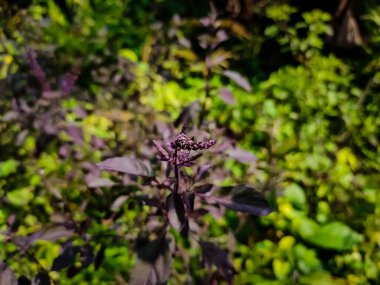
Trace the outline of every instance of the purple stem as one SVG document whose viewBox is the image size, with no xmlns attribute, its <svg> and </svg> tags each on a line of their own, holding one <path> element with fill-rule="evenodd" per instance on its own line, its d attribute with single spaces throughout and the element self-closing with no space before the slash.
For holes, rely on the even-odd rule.
<svg viewBox="0 0 380 285">
<path fill-rule="evenodd" d="M 174 163 L 175 179 L 176 179 L 174 192 L 177 193 L 179 192 L 179 174 L 178 163 L 177 154 L 178 150 L 179 149 L 175 148 L 174 157 Z"/>
</svg>

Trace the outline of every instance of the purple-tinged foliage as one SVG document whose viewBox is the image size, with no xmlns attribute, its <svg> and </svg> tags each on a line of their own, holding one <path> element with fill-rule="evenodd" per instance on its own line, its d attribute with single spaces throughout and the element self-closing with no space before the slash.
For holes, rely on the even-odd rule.
<svg viewBox="0 0 380 285">
<path fill-rule="evenodd" d="M 185 236 L 188 234 L 189 228 L 189 222 L 187 216 L 186 218 L 186 214 L 184 202 L 180 194 L 174 192 L 174 193 L 169 194 L 169 195 L 166 200 L 166 204 L 167 216 L 169 221 L 171 225 L 183 235 Z"/>
<path fill-rule="evenodd" d="M 185 151 L 189 151 L 194 150 L 192 151 L 204 150 L 209 148 L 215 145 L 216 141 L 214 140 L 204 140 L 200 142 L 196 142 L 195 143 L 194 138 L 188 139 L 182 131 L 170 144 L 171 148 L 175 150 Z"/>
<path fill-rule="evenodd" d="M 251 187 L 244 185 L 237 185 L 239 186 L 224 187 L 220 187 L 219 191 L 215 191 L 210 195 L 205 195 L 201 193 L 197 193 L 197 195 L 203 198 L 208 202 L 213 203 L 213 202 L 221 205 L 231 210 L 246 213 L 253 215 L 257 215 L 264 216 L 268 215 L 271 211 L 268 203 L 262 194 Z M 215 192 L 219 192 L 219 194 L 213 193 Z"/>
<path fill-rule="evenodd" d="M 36 54 L 33 50 L 29 49 L 26 54 L 27 60 L 31 70 L 32 75 L 38 80 L 42 88 L 43 92 L 48 92 L 52 90 L 51 86 L 45 73 L 39 63 L 38 63 Z"/>
<path fill-rule="evenodd" d="M 4 262 L 0 261 L 0 284 L 3 285 L 17 285 L 17 279 L 15 274 L 11 268 L 7 266 Z"/>
<path fill-rule="evenodd" d="M 111 158 L 104 161 L 98 164 L 98 167 L 103 170 L 111 171 L 115 171 L 129 174 L 139 176 L 154 177 L 154 173 L 151 167 L 148 163 L 135 158 L 127 157 L 114 157 L 116 158 Z"/>
<path fill-rule="evenodd" d="M 138 256 L 138 260 L 135 266 L 132 270 L 129 284 L 132 285 L 162 285 L 166 284 L 172 270 L 172 257 L 170 245 L 170 241 L 165 237 L 146 242 L 146 243 L 141 246 L 137 247 Z"/>
<path fill-rule="evenodd" d="M 106 178 L 94 176 L 95 175 L 87 174 L 85 178 L 86 185 L 90 188 L 105 187 L 111 187 L 115 185 L 115 183 L 111 180 Z"/>
<path fill-rule="evenodd" d="M 252 153 L 242 149 L 238 147 L 235 148 L 231 149 L 230 148 L 227 152 L 228 155 L 232 158 L 242 163 L 253 163 L 257 161 L 257 157 L 253 154 Z"/>
<path fill-rule="evenodd" d="M 51 280 L 49 274 L 45 272 L 39 272 L 33 279 L 31 284 L 45 285 L 49 285 L 51 284 Z M 20 280 L 18 280 L 18 285 L 20 285 Z"/>
<path fill-rule="evenodd" d="M 251 92 L 252 88 L 250 84 L 247 79 L 246 79 L 239 73 L 235 71 L 229 70 L 225 70 L 223 74 L 227 77 L 232 80 L 238 85 L 246 91 L 249 92 Z"/>
<path fill-rule="evenodd" d="M 159 153 L 160 154 L 159 159 L 162 161 L 169 161 L 170 157 L 169 153 L 155 141 L 154 140 L 152 141 L 155 147 Z"/>
<path fill-rule="evenodd" d="M 78 246 L 68 246 L 63 252 L 63 253 L 56 258 L 53 263 L 51 270 L 54 271 L 61 271 L 61 270 L 70 266 L 75 262 L 76 256 L 76 255 L 80 253 L 80 247 Z"/>
<path fill-rule="evenodd" d="M 60 78 L 58 85 L 59 85 L 59 89 L 65 94 L 70 94 L 74 89 L 75 84 L 78 78 L 78 71 L 75 69 L 74 69 Z"/>
<path fill-rule="evenodd" d="M 185 133 L 187 129 L 184 127 L 178 136 L 160 143 L 154 140 L 153 144 L 158 153 L 157 157 L 162 163 L 161 171 L 165 174 L 163 179 L 155 176 L 151 166 L 144 161 L 135 158 L 123 157 L 110 158 L 98 164 L 99 168 L 103 170 L 114 171 L 137 176 L 142 176 L 145 180 L 143 185 L 155 190 L 156 195 L 152 197 L 145 195 L 135 195 L 134 199 L 139 199 L 145 205 L 156 209 L 155 214 L 164 218 L 164 223 L 160 225 L 152 221 L 155 232 L 160 233 L 161 238 L 148 242 L 139 253 L 139 258 L 131 275 L 130 284 L 165 284 L 170 274 L 171 251 L 166 241 L 167 232 L 169 224 L 185 238 L 192 234 L 197 235 L 199 228 L 198 219 L 206 213 L 220 212 L 220 206 L 236 211 L 256 215 L 267 215 L 270 211 L 268 204 L 261 193 L 248 186 L 242 185 L 227 187 L 219 187 L 213 184 L 204 184 L 200 183 L 211 171 L 212 165 L 208 163 L 200 166 L 194 174 L 190 175 L 182 168 L 193 166 L 197 160 L 202 157 L 203 152 L 216 144 L 216 139 L 205 139 L 197 142 L 194 137 L 188 138 Z M 200 242 L 203 253 L 203 259 L 207 266 L 216 265 L 221 275 L 232 285 L 233 277 L 236 271 L 229 260 L 226 253 L 213 243 Z M 113 211 L 118 211 L 123 203 L 131 196 L 122 195 L 112 204 Z M 252 154 L 240 152 L 243 160 L 247 158 L 252 159 Z M 208 203 L 204 207 L 200 207 L 202 201 Z"/>
<path fill-rule="evenodd" d="M 219 94 L 221 99 L 227 104 L 232 105 L 236 103 L 236 101 L 234 96 L 232 92 L 226 87 L 224 87 L 220 89 Z"/>
<path fill-rule="evenodd" d="M 198 241 L 202 249 L 203 257 L 202 259 L 204 264 L 210 269 L 212 265 L 215 265 L 221 274 L 229 283 L 229 284 L 233 284 L 233 277 L 237 272 L 228 257 L 227 253 L 221 249 L 215 244 L 210 242 Z"/>
</svg>

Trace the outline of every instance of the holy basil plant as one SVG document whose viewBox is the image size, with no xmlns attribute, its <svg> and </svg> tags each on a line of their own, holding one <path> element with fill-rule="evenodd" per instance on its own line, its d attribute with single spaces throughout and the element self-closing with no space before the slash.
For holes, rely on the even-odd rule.
<svg viewBox="0 0 380 285">
<path fill-rule="evenodd" d="M 209 204 L 222 206 L 231 210 L 256 215 L 267 215 L 270 211 L 269 205 L 263 196 L 252 187 L 245 185 L 222 187 L 212 184 L 202 184 L 202 180 L 206 177 L 205 172 L 210 170 L 209 164 L 200 166 L 195 173 L 186 171 L 185 167 L 193 167 L 204 151 L 214 146 L 217 141 L 210 139 L 196 141 L 194 137 L 187 138 L 184 127 L 180 134 L 173 139 L 162 143 L 156 141 L 152 142 L 158 153 L 157 159 L 161 162 L 162 178 L 156 175 L 151 164 L 145 161 L 130 157 L 120 157 L 110 158 L 98 164 L 99 168 L 103 170 L 119 172 L 130 175 L 134 177 L 139 176 L 143 178 L 143 185 L 155 190 L 155 195 L 146 199 L 145 204 L 156 208 L 155 214 L 161 216 L 163 223 L 159 230 L 155 232 L 156 238 L 152 240 L 147 240 L 137 247 L 138 259 L 134 269 L 131 273 L 130 280 L 130 285 L 151 284 L 166 284 L 171 273 L 172 255 L 175 247 L 168 231 L 170 226 L 174 228 L 185 238 L 190 236 L 195 238 L 199 244 L 203 254 L 203 262 L 210 269 L 214 264 L 222 277 L 227 280 L 229 284 L 233 284 L 233 277 L 237 272 L 228 258 L 227 253 L 215 244 L 201 240 L 197 235 L 197 221 L 208 208 L 196 208 Z"/>
</svg>

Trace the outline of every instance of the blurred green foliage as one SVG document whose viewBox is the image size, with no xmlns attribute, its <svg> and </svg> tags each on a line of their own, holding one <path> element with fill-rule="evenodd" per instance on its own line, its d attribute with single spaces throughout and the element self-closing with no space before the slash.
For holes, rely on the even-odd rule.
<svg viewBox="0 0 380 285">
<path fill-rule="evenodd" d="M 65 242 L 65 236 L 34 241 L 29 253 L 9 241 L 9 235 L 20 237 L 29 235 L 53 223 L 70 221 L 84 225 L 89 218 L 92 222 L 85 233 L 74 233 L 77 246 L 89 245 L 98 257 L 104 249 L 104 259 L 99 269 L 92 264 L 77 274 L 66 272 L 50 272 L 50 277 L 62 284 L 126 284 L 136 258 L 131 241 L 144 226 L 144 216 L 149 214 L 147 208 L 128 200 L 119 207 L 124 209 L 116 222 L 110 223 L 117 210 L 110 210 L 117 197 L 137 190 L 133 188 L 90 188 L 85 182 L 87 163 L 97 163 L 104 157 L 127 154 L 148 157 L 145 147 L 156 135 L 152 121 L 174 121 L 185 106 L 197 100 L 205 120 L 234 134 L 239 145 L 257 156 L 257 162 L 251 166 L 229 159 L 223 165 L 232 175 L 222 183 L 250 183 L 268 195 L 274 210 L 268 217 L 252 218 L 227 211 L 219 218 L 207 213 L 205 220 L 208 230 L 204 233 L 209 239 L 228 248 L 238 273 L 235 284 L 286 284 L 335 285 L 378 284 L 380 280 L 380 96 L 380 5 L 374 1 L 359 3 L 349 0 L 344 8 L 339 8 L 344 1 L 333 1 L 328 5 L 298 1 L 255 1 L 252 8 L 247 1 L 219 1 L 210 7 L 199 3 L 176 3 L 172 1 L 84 0 L 6 1 L 0 8 L 0 75 L 2 91 L 0 102 L 0 198 L 0 259 L 6 261 L 18 277 L 22 275 L 31 278 L 43 269 L 49 271 L 60 252 L 60 244 Z M 73 94 L 60 100 L 65 115 L 53 117 L 59 127 L 75 126 L 83 128 L 83 141 L 77 143 L 62 129 L 51 142 L 41 132 L 42 127 L 32 125 L 52 107 L 40 108 L 29 122 L 15 122 L 10 112 L 14 93 L 35 103 L 31 90 L 21 88 L 26 78 L 17 76 L 27 72 L 24 55 L 28 47 L 37 50 L 52 81 L 73 67 L 79 70 L 78 85 Z M 182 240 L 169 284 L 200 284 L 206 272 L 200 262 L 198 250 Z M 228 104 L 219 94 L 224 87 L 232 93 L 234 104 Z M 12 215 L 16 216 L 16 231 L 7 233 Z M 190 252 L 184 269 L 182 252 L 186 248 Z M 63 145 L 71 145 L 69 154 L 62 157 Z M 94 147 L 94 138 L 102 139 L 104 146 Z M 226 69 L 236 72 L 234 78 L 225 74 Z M 84 263 L 77 255 L 74 264 Z M 88 236 L 97 236 L 97 243 Z M 78 113 L 79 106 L 85 114 Z"/>
</svg>

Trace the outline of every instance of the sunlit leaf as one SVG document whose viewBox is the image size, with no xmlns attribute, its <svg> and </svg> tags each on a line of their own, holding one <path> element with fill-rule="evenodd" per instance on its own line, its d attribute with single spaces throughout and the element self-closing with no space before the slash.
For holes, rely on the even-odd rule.
<svg viewBox="0 0 380 285">
<path fill-rule="evenodd" d="M 320 227 L 313 235 L 308 238 L 308 241 L 323 248 L 339 250 L 347 250 L 351 248 L 362 240 L 361 236 L 356 232 L 346 225 L 340 222 L 332 222 Z"/>
<path fill-rule="evenodd" d="M 28 204 L 33 197 L 32 187 L 25 187 L 25 188 L 14 190 L 7 193 L 6 196 L 9 202 L 14 205 L 17 206 L 23 206 Z"/>
<path fill-rule="evenodd" d="M 3 177 L 5 177 L 15 172 L 16 172 L 18 165 L 19 167 L 19 163 L 18 161 L 13 159 L 11 159 L 1 162 L 0 163 L 0 178 Z"/>
</svg>

